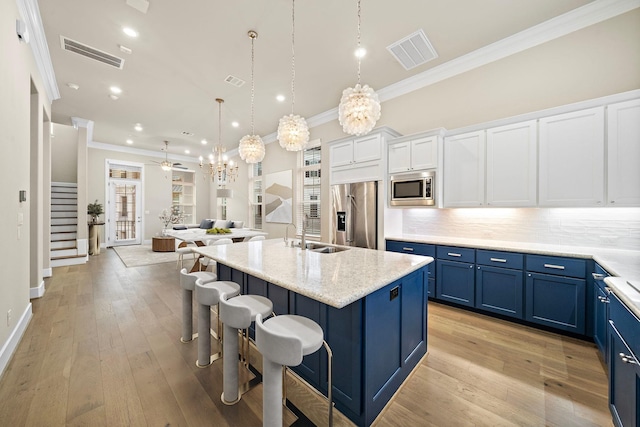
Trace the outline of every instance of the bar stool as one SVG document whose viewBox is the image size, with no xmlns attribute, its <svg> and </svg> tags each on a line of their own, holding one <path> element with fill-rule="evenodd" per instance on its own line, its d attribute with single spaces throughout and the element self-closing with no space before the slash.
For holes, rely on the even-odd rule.
<svg viewBox="0 0 640 427">
<path fill-rule="evenodd" d="M 211 306 L 218 305 L 222 294 L 230 297 L 237 296 L 240 292 L 240 285 L 234 282 L 226 281 L 216 281 L 205 283 L 198 279 L 195 283 L 196 300 L 198 304 L 198 358 L 195 365 L 202 368 L 210 365 L 214 361 L 218 359 L 223 355 L 219 352 L 211 355 Z M 218 307 L 218 323 L 216 339 L 220 336 L 220 311 Z"/>
<path fill-rule="evenodd" d="M 255 318 L 256 332 L 256 346 L 263 356 L 263 426 L 267 427 L 282 426 L 282 393 L 283 379 L 282 370 L 283 366 L 296 366 L 301 364 L 304 356 L 316 352 L 323 344 L 328 354 L 328 384 L 329 426 L 333 426 L 332 377 L 332 351 L 323 338 L 323 331 L 317 323 L 305 317 L 296 315 L 282 315 L 270 318 L 263 322 L 262 317 L 259 313 Z"/>
<path fill-rule="evenodd" d="M 247 391 L 255 384 L 245 382 L 239 391 L 238 350 L 238 329 L 247 330 L 258 314 L 265 318 L 273 312 L 273 304 L 268 298 L 257 295 L 242 295 L 229 299 L 229 295 L 220 295 L 219 314 L 224 325 L 223 342 L 223 392 L 221 396 L 222 402 L 227 405 L 233 405 L 241 399 L 241 395 Z M 242 357 L 244 364 L 248 367 L 249 353 L 249 336 L 243 332 Z"/>
<path fill-rule="evenodd" d="M 181 342 L 186 343 L 197 337 L 197 334 L 193 334 L 192 309 L 193 299 L 192 295 L 195 288 L 196 280 L 200 279 L 204 283 L 212 282 L 217 280 L 217 276 L 215 273 L 207 272 L 198 272 L 188 273 L 186 269 L 183 268 L 180 272 L 180 285 L 182 289 L 182 331 Z"/>
<path fill-rule="evenodd" d="M 258 235 L 260 236 L 255 236 L 248 238 L 248 242 L 254 241 L 258 241 L 265 240 L 265 236 L 263 235 Z"/>
<path fill-rule="evenodd" d="M 193 254 L 194 259 L 194 263 L 196 258 L 195 252 L 193 252 L 193 248 L 189 246 L 187 242 L 181 242 L 176 250 L 177 254 L 178 252 L 178 256 L 177 265 L 182 269 L 183 267 L 184 255 L 191 254 Z"/>
</svg>

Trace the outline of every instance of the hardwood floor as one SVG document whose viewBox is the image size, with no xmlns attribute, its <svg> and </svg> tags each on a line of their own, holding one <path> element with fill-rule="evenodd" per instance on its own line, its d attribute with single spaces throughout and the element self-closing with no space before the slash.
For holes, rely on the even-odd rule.
<svg viewBox="0 0 640 427">
<path fill-rule="evenodd" d="M 58 426 L 62 425 L 115 426 L 261 426 L 261 386 L 247 393 L 237 405 L 227 407 L 221 403 L 221 362 L 203 370 L 196 367 L 197 343 L 179 343 L 181 301 L 175 262 L 127 269 L 112 250 L 105 250 L 85 265 L 55 268 L 53 277 L 47 280 L 44 298 L 32 300 L 34 316 L 13 358 L 0 381 L 0 426 Z M 437 304 L 429 303 L 429 353 L 376 421 L 375 426 L 497 426 L 612 426 L 607 403 L 607 379 L 594 344 L 521 326 Z M 295 423 L 295 416 L 287 412 L 284 425 Z M 336 425 L 349 425 L 338 417 Z"/>
</svg>

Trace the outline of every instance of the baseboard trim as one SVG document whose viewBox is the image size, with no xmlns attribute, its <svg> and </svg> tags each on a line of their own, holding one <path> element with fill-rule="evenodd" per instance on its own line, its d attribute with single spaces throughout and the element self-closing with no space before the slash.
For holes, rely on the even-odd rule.
<svg viewBox="0 0 640 427">
<path fill-rule="evenodd" d="M 30 299 L 39 298 L 40 298 L 44 295 L 45 291 L 45 284 L 43 279 L 38 287 L 34 287 L 30 288 Z"/>
<path fill-rule="evenodd" d="M 53 277 L 52 276 L 52 268 L 44 268 L 43 271 L 43 278 Z"/>
<path fill-rule="evenodd" d="M 0 350 L 0 378 L 1 378 L 7 365 L 8 365 L 19 344 L 22 337 L 32 317 L 32 304 L 29 302 L 19 321 Z"/>
</svg>

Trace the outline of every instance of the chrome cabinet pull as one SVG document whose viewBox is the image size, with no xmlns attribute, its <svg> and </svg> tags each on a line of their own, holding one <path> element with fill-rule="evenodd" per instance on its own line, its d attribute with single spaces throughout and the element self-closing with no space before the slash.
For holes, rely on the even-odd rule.
<svg viewBox="0 0 640 427">
<path fill-rule="evenodd" d="M 508 262 L 507 261 L 506 259 L 496 258 L 490 258 L 490 261 L 504 263 Z"/>
<path fill-rule="evenodd" d="M 625 353 L 619 353 L 619 357 L 620 357 L 623 363 L 636 364 L 638 364 L 637 363 L 632 356 L 623 354 Z"/>
<path fill-rule="evenodd" d="M 605 276 L 603 275 L 605 274 L 593 273 L 592 272 L 592 276 L 594 280 L 603 280 Z"/>
<path fill-rule="evenodd" d="M 598 300 L 601 302 L 606 304 L 610 303 L 609 299 L 603 296 L 598 296 Z"/>
<path fill-rule="evenodd" d="M 550 264 L 544 264 L 544 267 L 547 268 L 562 270 L 566 269 L 565 268 L 565 266 Z"/>
<path fill-rule="evenodd" d="M 408 251 L 413 252 L 414 250 L 414 248 L 406 247 L 401 248 L 405 251 Z"/>
<path fill-rule="evenodd" d="M 461 254 L 456 253 L 452 253 L 451 252 L 447 253 L 448 256 L 457 257 L 461 257 Z"/>
</svg>

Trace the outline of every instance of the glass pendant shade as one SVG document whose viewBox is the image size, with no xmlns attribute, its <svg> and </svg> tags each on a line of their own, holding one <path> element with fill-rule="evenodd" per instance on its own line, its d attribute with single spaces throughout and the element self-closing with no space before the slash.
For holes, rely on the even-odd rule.
<svg viewBox="0 0 640 427">
<path fill-rule="evenodd" d="M 343 91 L 342 97 L 339 106 L 339 121 L 342 126 L 345 133 L 358 136 L 365 135 L 371 131 L 381 116 L 381 107 L 377 93 L 366 84 L 361 86 L 358 82 L 353 88 L 348 88 Z"/>
<path fill-rule="evenodd" d="M 280 146 L 288 151 L 299 151 L 305 148 L 309 141 L 309 129 L 306 121 L 302 116 L 291 114 L 282 117 L 279 121 L 277 136 Z"/>
<path fill-rule="evenodd" d="M 264 143 L 259 135 L 246 135 L 242 137 L 239 143 L 238 153 L 242 160 L 249 164 L 252 164 L 260 162 L 264 159 L 265 153 L 265 147 Z"/>
</svg>

